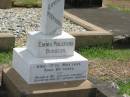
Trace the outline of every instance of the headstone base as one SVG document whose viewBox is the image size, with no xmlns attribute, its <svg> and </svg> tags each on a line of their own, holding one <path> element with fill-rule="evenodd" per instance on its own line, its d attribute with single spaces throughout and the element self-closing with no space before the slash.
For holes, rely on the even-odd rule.
<svg viewBox="0 0 130 97">
<path fill-rule="evenodd" d="M 3 72 L 3 80 L 4 84 L 8 90 L 9 92 L 9 96 L 7 97 L 96 97 L 96 89 L 93 85 L 93 84 L 88 81 L 89 80 L 83 81 L 77 81 L 67 82 L 53 83 L 43 84 L 29 85 L 25 82 L 15 70 L 11 68 L 7 68 L 9 69 L 4 69 Z"/>
<path fill-rule="evenodd" d="M 87 59 L 83 57 L 79 54 L 75 52 L 74 51 L 74 55 L 70 57 L 56 58 L 51 59 L 47 58 L 39 58 L 35 57 L 29 52 L 27 48 L 15 48 L 13 54 L 13 67 L 22 77 L 28 84 L 36 84 L 40 83 L 57 82 L 65 81 L 80 80 L 85 80 L 87 79 L 88 61 Z"/>
</svg>

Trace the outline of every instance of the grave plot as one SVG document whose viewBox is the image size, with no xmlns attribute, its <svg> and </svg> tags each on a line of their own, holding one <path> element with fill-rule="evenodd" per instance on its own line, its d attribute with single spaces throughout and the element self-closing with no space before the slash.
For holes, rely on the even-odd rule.
<svg viewBox="0 0 130 97">
<path fill-rule="evenodd" d="M 4 71 L 4 83 L 10 94 L 9 96 L 12 97 L 44 97 L 48 96 L 52 97 L 59 97 L 67 95 L 69 96 L 86 97 L 86 92 L 88 96 L 88 97 L 92 96 L 90 97 L 96 96 L 96 93 L 91 93 L 90 95 L 89 91 L 97 92 L 96 91 L 96 87 L 95 89 L 92 85 L 87 79 L 88 73 L 87 75 L 88 69 L 88 60 L 76 52 L 75 51 L 75 38 L 71 35 L 63 31 L 62 30 L 62 25 L 64 14 L 63 15 L 64 9 L 64 0 L 42 0 L 42 17 L 40 23 L 41 23 L 40 27 L 40 31 L 33 31 L 29 33 L 28 34 L 28 38 L 27 43 L 25 47 L 18 48 L 14 48 L 13 53 L 13 59 L 12 68 L 6 69 Z M 78 90 L 80 94 L 77 95 Z"/>
<path fill-rule="evenodd" d="M 39 31 L 40 29 L 40 25 L 41 9 L 39 8 L 30 9 L 24 8 L 14 8 L 12 9 L 4 10 L 0 10 L 1 17 L 0 24 L 0 28 L 2 32 L 10 32 L 10 33 L 15 35 L 16 39 L 16 46 L 24 46 L 27 39 L 27 33 L 30 31 Z M 80 47 L 80 46 L 83 47 L 102 45 L 107 44 L 111 44 L 112 42 L 112 34 L 108 32 L 103 30 L 103 29 L 93 25 L 92 24 L 82 20 L 74 16 L 69 14 L 65 14 L 64 17 L 65 17 L 63 21 L 64 21 L 63 25 L 63 29 L 62 30 L 71 34 L 75 36 L 76 38 L 76 49 Z M 102 39 L 105 39 L 105 41 L 102 41 Z M 6 15 L 7 14 L 9 15 Z"/>
<path fill-rule="evenodd" d="M 81 32 L 76 31 L 74 32 L 71 31 L 70 34 L 76 37 L 76 48 L 80 48 L 83 47 L 83 48 L 91 46 L 97 46 L 110 45 L 111 47 L 113 40 L 113 35 L 112 33 L 105 30 L 104 29 L 94 25 L 84 20 L 83 20 L 76 16 L 71 14 L 72 13 L 70 13 L 66 11 L 64 13 L 64 17 L 70 20 L 86 29 L 83 33 Z M 102 41 L 103 40 L 105 41 Z"/>
</svg>

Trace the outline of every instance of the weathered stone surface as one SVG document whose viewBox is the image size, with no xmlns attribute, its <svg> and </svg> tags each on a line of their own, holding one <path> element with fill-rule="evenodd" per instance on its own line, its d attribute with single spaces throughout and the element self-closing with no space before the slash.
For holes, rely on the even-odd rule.
<svg viewBox="0 0 130 97">
<path fill-rule="evenodd" d="M 3 73 L 4 73 L 3 76 L 4 83 L 9 91 L 10 91 L 9 97 L 96 97 L 96 89 L 93 85 L 93 84 L 88 81 L 79 81 L 65 82 L 55 83 L 41 84 L 29 85 L 19 76 L 17 72 L 15 72 L 15 70 L 11 68 L 7 68 L 9 69 L 5 69 Z"/>
<path fill-rule="evenodd" d="M 0 33 L 0 50 L 12 50 L 15 44 L 15 38 L 12 34 L 6 33 Z"/>
<path fill-rule="evenodd" d="M 0 0 L 0 8 L 5 9 L 6 8 L 10 8 L 12 5 L 12 0 Z"/>
</svg>

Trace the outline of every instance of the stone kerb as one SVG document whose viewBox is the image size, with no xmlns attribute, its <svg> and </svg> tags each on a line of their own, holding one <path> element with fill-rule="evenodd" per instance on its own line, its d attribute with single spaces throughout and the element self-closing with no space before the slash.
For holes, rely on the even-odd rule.
<svg viewBox="0 0 130 97">
<path fill-rule="evenodd" d="M 12 4 L 12 0 L 0 0 L 0 8 L 2 9 L 11 8 Z"/>
<path fill-rule="evenodd" d="M 104 29 L 90 23 L 84 20 L 83 20 L 76 16 L 71 14 L 72 13 L 70 13 L 66 11 L 64 13 L 64 17 L 71 20 L 73 22 L 83 27 L 89 31 L 86 31 L 86 33 L 76 32 L 70 32 L 70 34 L 74 36 L 76 39 L 76 49 L 83 47 L 96 46 L 100 46 L 109 45 L 111 46 L 113 42 L 113 35 L 112 33 L 105 30 Z"/>
<path fill-rule="evenodd" d="M 14 35 L 7 33 L 1 33 L 0 31 L 0 50 L 12 50 L 15 45 L 15 39 Z"/>
</svg>

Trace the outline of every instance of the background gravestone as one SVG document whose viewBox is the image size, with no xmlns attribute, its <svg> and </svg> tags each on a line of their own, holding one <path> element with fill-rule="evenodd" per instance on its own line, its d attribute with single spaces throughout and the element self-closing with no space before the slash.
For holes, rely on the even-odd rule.
<svg viewBox="0 0 130 97">
<path fill-rule="evenodd" d="M 10 8 L 12 5 L 12 0 L 0 0 L 0 8 L 3 9 Z"/>
</svg>

